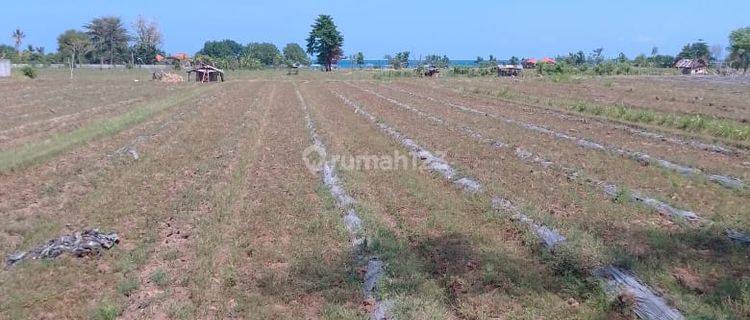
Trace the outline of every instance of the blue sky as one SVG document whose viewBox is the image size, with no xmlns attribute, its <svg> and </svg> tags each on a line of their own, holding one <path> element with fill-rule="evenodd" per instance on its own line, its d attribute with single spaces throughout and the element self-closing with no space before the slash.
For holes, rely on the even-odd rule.
<svg viewBox="0 0 750 320">
<path fill-rule="evenodd" d="M 703 39 L 711 45 L 719 44 L 726 48 L 728 34 L 733 29 L 750 25 L 750 0 L 680 1 L 664 0 L 640 1 L 555 1 L 547 0 L 525 1 L 402 1 L 382 0 L 373 2 L 351 1 L 269 1 L 183 0 L 179 1 L 141 0 L 116 1 L 112 0 L 33 0 L 5 2 L 0 23 L 0 43 L 11 44 L 10 33 L 19 26 L 27 35 L 24 45 L 45 46 L 48 51 L 56 50 L 56 36 L 68 28 L 79 28 L 93 17 L 108 15 L 121 16 L 129 28 L 138 15 L 158 20 L 165 37 L 164 49 L 168 52 L 197 52 L 206 40 L 230 38 L 243 43 L 254 41 L 273 42 L 280 47 L 289 42 L 303 43 L 313 20 L 320 13 L 331 14 L 345 37 L 345 54 L 363 51 L 367 59 L 381 59 L 385 54 L 406 50 L 411 51 L 414 58 L 431 53 L 446 54 L 452 59 L 473 59 L 478 55 L 493 54 L 499 58 L 552 56 L 582 49 L 587 52 L 598 47 L 605 48 L 604 54 L 612 57 L 623 51 L 630 57 L 640 53 L 650 53 L 652 46 L 658 46 L 660 53 L 675 54 L 685 43 Z"/>
</svg>

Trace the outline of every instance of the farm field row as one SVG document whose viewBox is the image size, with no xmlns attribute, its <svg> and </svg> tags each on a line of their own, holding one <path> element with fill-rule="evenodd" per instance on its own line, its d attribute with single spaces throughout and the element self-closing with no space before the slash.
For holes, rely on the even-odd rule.
<svg viewBox="0 0 750 320">
<path fill-rule="evenodd" d="M 721 318 L 750 317 L 750 274 L 747 244 L 730 236 L 750 231 L 748 153 L 740 148 L 718 149 L 651 138 L 623 130 L 608 121 L 586 122 L 539 109 L 464 95 L 426 80 L 392 83 L 304 76 L 304 80 L 288 78 L 234 80 L 214 85 L 141 86 L 137 83 L 81 81 L 63 89 L 82 92 L 80 102 L 45 92 L 55 90 L 49 83 L 20 88 L 4 110 L 9 120 L 0 152 L 35 144 L 43 156 L 20 161 L 0 174 L 0 253 L 26 250 L 62 234 L 93 227 L 119 233 L 120 244 L 96 257 L 23 262 L 0 271 L 0 318 L 304 318 L 361 319 L 383 314 L 397 318 L 515 318 L 528 319 L 631 318 L 649 308 L 638 294 L 607 286 L 611 279 L 599 272 L 613 267 L 638 280 L 673 316 Z M 582 139 L 698 170 L 690 174 L 601 149 L 583 147 Z M 133 108 L 149 110 L 113 129 L 81 137 L 74 134 L 129 115 Z M 82 140 L 50 153 L 43 142 L 54 134 Z M 553 243 L 541 242 L 539 229 L 557 233 L 565 240 Z M 742 185 L 735 187 L 712 180 L 713 175 L 730 177 Z M 666 212 L 692 212 L 700 218 L 694 220 Z M 64 125 L 46 125 L 65 115 Z M 66 100 L 53 114 L 43 111 Z M 91 92 L 111 92 L 106 100 Z"/>
<path fill-rule="evenodd" d="M 557 82 L 547 79 L 535 80 L 526 78 L 522 80 L 494 79 L 451 79 L 432 83 L 432 85 L 452 89 L 469 95 L 525 105 L 558 112 L 620 122 L 627 125 L 659 129 L 698 138 L 718 140 L 726 144 L 738 144 L 747 149 L 750 130 L 748 124 L 747 83 L 729 81 L 708 77 L 704 78 L 676 77 L 596 77 Z"/>
<path fill-rule="evenodd" d="M 475 85 L 486 88 L 506 88 L 514 94 L 585 101 L 607 105 L 620 105 L 643 109 L 653 109 L 666 112 L 673 112 L 685 114 L 701 114 L 742 121 L 750 120 L 750 108 L 747 104 L 750 94 L 747 90 L 748 83 L 740 80 L 734 81 L 730 77 L 708 76 L 691 77 L 679 76 L 623 76 L 619 77 L 587 77 L 557 81 L 546 78 L 533 79 L 527 78 L 517 81 L 502 78 L 477 80 L 467 79 L 452 79 L 445 82 L 455 84 L 454 88 Z"/>
</svg>

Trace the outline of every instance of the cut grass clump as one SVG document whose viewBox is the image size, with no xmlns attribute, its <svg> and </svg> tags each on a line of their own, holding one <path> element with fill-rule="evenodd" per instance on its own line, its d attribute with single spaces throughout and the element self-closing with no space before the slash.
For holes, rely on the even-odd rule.
<svg viewBox="0 0 750 320">
<path fill-rule="evenodd" d="M 169 277 L 167 273 L 162 269 L 157 269 L 149 277 L 150 281 L 160 287 L 165 287 L 169 282 Z"/>
<path fill-rule="evenodd" d="M 92 320 L 115 320 L 122 313 L 122 308 L 113 302 L 108 300 L 105 300 L 100 302 L 93 310 L 91 316 Z"/>
<path fill-rule="evenodd" d="M 177 304 L 170 305 L 167 311 L 167 315 L 168 315 L 170 319 L 178 319 L 183 320 L 192 319 L 196 311 L 195 305 L 189 301 L 185 301 Z"/>
<path fill-rule="evenodd" d="M 138 279 L 132 278 L 128 278 L 121 280 L 117 285 L 117 292 L 122 295 L 126 296 L 130 296 L 134 291 L 138 289 L 139 286 Z"/>
</svg>

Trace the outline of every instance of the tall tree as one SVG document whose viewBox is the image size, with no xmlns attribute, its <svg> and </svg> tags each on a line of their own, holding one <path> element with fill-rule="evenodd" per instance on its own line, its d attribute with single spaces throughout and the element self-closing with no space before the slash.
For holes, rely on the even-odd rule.
<svg viewBox="0 0 750 320">
<path fill-rule="evenodd" d="M 310 60 L 308 56 L 300 45 L 296 43 L 288 43 L 283 49 L 283 54 L 284 58 L 288 63 L 293 64 L 308 65 L 310 64 Z"/>
<path fill-rule="evenodd" d="M 603 51 L 604 49 L 600 47 L 593 50 L 591 56 L 589 57 L 590 61 L 594 64 L 598 64 L 602 62 L 604 59 L 603 55 Z"/>
<path fill-rule="evenodd" d="M 618 56 L 618 62 L 623 63 L 627 62 L 628 60 L 627 56 L 622 52 L 620 52 Z"/>
<path fill-rule="evenodd" d="M 362 52 L 358 52 L 355 56 L 355 60 L 357 65 L 361 68 L 364 64 L 365 62 L 365 58 L 363 53 Z"/>
<path fill-rule="evenodd" d="M 133 26 L 135 33 L 134 38 L 135 42 L 132 49 L 134 58 L 142 63 L 153 63 L 156 59 L 156 55 L 163 53 L 160 48 L 163 42 L 163 36 L 156 21 L 150 21 L 141 16 L 139 16 Z"/>
<path fill-rule="evenodd" d="M 402 51 L 404 52 L 399 52 L 394 56 L 386 55 L 386 59 L 391 66 L 391 67 L 395 69 L 399 69 L 408 67 L 408 63 L 410 52 L 408 51 Z"/>
<path fill-rule="evenodd" d="M 697 43 L 689 43 L 684 46 L 681 51 L 677 56 L 677 60 L 684 59 L 703 59 L 706 61 L 711 61 L 711 56 L 709 46 L 700 39 Z"/>
<path fill-rule="evenodd" d="M 244 51 L 244 55 L 258 60 L 265 65 L 268 66 L 276 64 L 277 60 L 277 57 L 281 54 L 275 44 L 269 43 L 251 43 L 247 45 Z"/>
<path fill-rule="evenodd" d="M 84 26 L 96 49 L 98 49 L 100 54 L 107 54 L 109 63 L 114 65 L 115 52 L 125 49 L 130 38 L 128 33 L 119 17 L 108 16 L 110 17 L 104 17 L 96 18 Z M 104 62 L 104 56 L 100 56 L 100 60 Z"/>
<path fill-rule="evenodd" d="M 232 40 L 227 39 L 220 41 L 206 41 L 203 47 L 197 54 L 202 55 L 208 56 L 213 58 L 232 59 L 236 60 L 241 57 L 245 48 L 239 43 Z"/>
<path fill-rule="evenodd" d="M 58 46 L 58 52 L 64 56 L 62 57 L 69 57 L 73 59 L 73 62 L 81 63 L 81 58 L 90 51 L 92 50 L 92 44 L 88 35 L 81 31 L 71 29 L 66 31 L 57 37 Z"/>
<path fill-rule="evenodd" d="M 20 46 L 23 40 L 26 36 L 24 32 L 19 28 L 16 28 L 14 32 L 11 35 L 14 41 L 16 51 L 19 51 Z"/>
<path fill-rule="evenodd" d="M 732 31 L 729 37 L 730 47 L 729 45 L 730 57 L 730 61 L 737 69 L 742 68 L 745 74 L 750 64 L 750 26 Z"/>
<path fill-rule="evenodd" d="M 439 68 L 446 68 L 449 66 L 450 62 L 449 58 L 445 55 L 441 56 L 434 54 L 430 54 L 432 55 L 427 55 L 425 58 L 425 62 L 427 65 L 431 65 L 436 67 Z M 477 57 L 480 58 L 482 57 Z"/>
<path fill-rule="evenodd" d="M 319 15 L 311 27 L 312 29 L 307 40 L 307 54 L 316 55 L 318 63 L 324 65 L 326 71 L 331 71 L 331 66 L 342 58 L 343 52 L 341 48 L 343 44 L 343 37 L 335 25 L 331 16 L 327 15 Z"/>
</svg>

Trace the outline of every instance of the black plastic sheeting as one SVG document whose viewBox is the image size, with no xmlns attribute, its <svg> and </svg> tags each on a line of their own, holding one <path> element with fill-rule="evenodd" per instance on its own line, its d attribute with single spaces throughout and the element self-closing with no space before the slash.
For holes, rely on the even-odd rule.
<svg viewBox="0 0 750 320">
<path fill-rule="evenodd" d="M 90 255 L 98 255 L 104 249 L 109 249 L 119 242 L 119 236 L 115 233 L 101 233 L 96 229 L 92 229 L 61 236 L 59 238 L 50 240 L 47 243 L 29 251 L 21 251 L 13 253 L 6 258 L 6 265 L 11 266 L 16 264 L 21 261 L 29 259 L 35 260 L 38 259 L 53 259 L 65 253 L 78 257 Z"/>
</svg>

